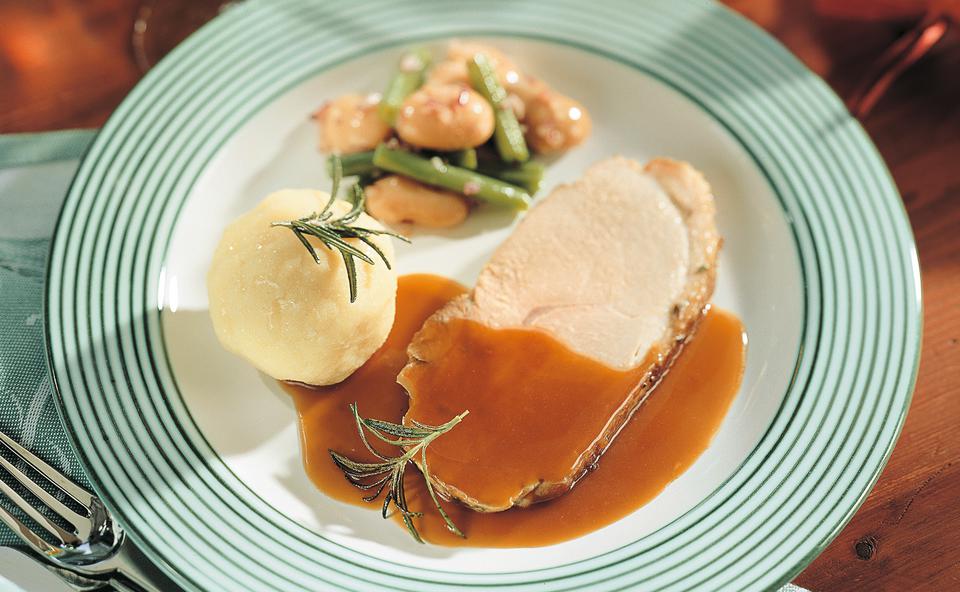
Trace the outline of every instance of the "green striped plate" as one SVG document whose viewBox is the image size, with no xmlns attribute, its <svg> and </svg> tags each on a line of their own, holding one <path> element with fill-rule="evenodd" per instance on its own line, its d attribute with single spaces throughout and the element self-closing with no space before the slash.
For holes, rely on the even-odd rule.
<svg viewBox="0 0 960 592">
<path fill-rule="evenodd" d="M 50 361 L 64 418 L 94 486 L 143 549 L 188 590 L 450 590 L 463 588 L 525 590 L 750 590 L 771 588 L 794 576 L 837 534 L 870 490 L 894 445 L 909 404 L 919 356 L 920 286 L 914 242 L 896 189 L 870 141 L 826 85 L 760 30 L 712 2 L 543 1 L 249 1 L 233 7 L 182 44 L 138 85 L 100 133 L 75 177 L 57 226 L 49 266 L 46 318 Z M 642 160 L 661 154 L 689 160 L 706 173 L 716 192 L 724 243 L 716 303 L 741 315 L 751 340 L 743 387 L 709 451 L 650 504 L 607 528 L 573 541 L 539 549 L 447 549 L 417 545 L 371 512 L 331 502 L 312 488 L 300 468 L 294 410 L 273 384 L 219 348 L 208 321 L 204 273 L 224 225 L 271 190 L 286 186 L 327 187 L 308 114 L 323 101 L 345 92 L 380 90 L 402 48 L 417 43 L 438 50 L 449 36 L 486 39 L 512 54 L 521 65 L 584 103 L 596 121 L 592 139 L 551 165 L 546 185 L 577 177 L 590 162 L 618 152 Z M 401 272 L 432 271 L 471 283 L 487 255 L 509 232 L 512 219 L 483 210 L 456 232 L 420 235 L 398 251 Z"/>
</svg>

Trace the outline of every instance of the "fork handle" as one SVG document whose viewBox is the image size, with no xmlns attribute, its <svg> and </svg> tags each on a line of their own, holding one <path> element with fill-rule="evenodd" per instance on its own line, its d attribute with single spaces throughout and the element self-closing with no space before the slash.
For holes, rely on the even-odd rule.
<svg viewBox="0 0 960 592">
<path fill-rule="evenodd" d="M 110 584 L 120 592 L 168 592 L 182 589 L 160 571 L 135 545 L 128 536 L 117 553 L 110 561 L 115 570 L 110 576 Z"/>
<path fill-rule="evenodd" d="M 131 582 L 124 576 L 116 576 L 109 580 L 109 587 L 116 592 L 159 592 L 159 588 L 153 587 L 149 588 L 145 588 L 140 585 Z"/>
<path fill-rule="evenodd" d="M 148 580 L 143 578 L 131 577 L 129 572 L 125 573 L 119 571 L 109 579 L 109 584 L 114 591 L 119 592 L 167 592 L 169 588 L 163 590 Z"/>
<path fill-rule="evenodd" d="M 95 568 L 87 572 L 108 581 L 113 588 L 121 592 L 164 592 L 178 591 L 182 588 L 172 581 L 155 566 L 135 545 L 129 537 L 125 537 L 117 552 L 109 558 L 96 564 Z"/>
</svg>

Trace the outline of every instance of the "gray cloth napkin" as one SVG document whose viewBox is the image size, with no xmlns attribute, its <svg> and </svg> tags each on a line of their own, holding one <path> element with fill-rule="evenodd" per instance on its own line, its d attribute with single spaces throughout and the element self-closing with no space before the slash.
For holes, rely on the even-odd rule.
<svg viewBox="0 0 960 592">
<path fill-rule="evenodd" d="M 0 429 L 85 487 L 89 484 L 69 443 L 55 405 L 53 387 L 47 368 L 42 314 L 45 265 L 52 230 L 66 191 L 80 158 L 96 132 L 86 130 L 9 136 L 0 136 Z M 9 529 L 0 524 L 0 545 L 6 546 L 20 542 Z"/>
<path fill-rule="evenodd" d="M 82 485 L 90 487 L 65 432 L 56 407 L 51 379 L 47 369 L 42 316 L 46 257 L 55 221 L 64 197 L 80 158 L 95 135 L 95 130 L 71 131 L 0 136 L 0 430 L 17 440 Z M 20 540 L 4 526 L 0 524 L 0 546 L 16 545 Z M 777 592 L 807 592 L 801 588 L 788 584 Z"/>
</svg>

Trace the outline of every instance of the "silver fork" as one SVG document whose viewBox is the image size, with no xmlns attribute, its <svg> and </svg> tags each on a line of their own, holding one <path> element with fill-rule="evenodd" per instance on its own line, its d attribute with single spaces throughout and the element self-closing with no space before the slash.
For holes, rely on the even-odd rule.
<svg viewBox="0 0 960 592">
<path fill-rule="evenodd" d="M 0 432 L 0 442 L 17 457 L 46 479 L 58 491 L 72 500 L 84 510 L 78 512 L 68 506 L 16 465 L 0 455 L 0 465 L 32 494 L 71 528 L 65 529 L 42 513 L 8 484 L 0 478 L 0 492 L 51 536 L 59 544 L 51 544 L 4 507 L 0 505 L 0 520 L 13 530 L 28 547 L 42 556 L 49 569 L 74 586 L 83 581 L 89 590 L 98 582 L 124 590 L 141 590 L 145 592 L 161 591 L 134 567 L 127 556 L 130 546 L 123 531 L 99 498 L 69 479 L 8 436 Z M 71 583 L 71 574 L 78 577 Z"/>
</svg>

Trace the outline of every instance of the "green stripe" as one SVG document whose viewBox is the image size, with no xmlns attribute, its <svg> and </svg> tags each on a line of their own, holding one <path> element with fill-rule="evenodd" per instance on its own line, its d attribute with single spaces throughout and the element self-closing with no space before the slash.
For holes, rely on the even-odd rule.
<svg viewBox="0 0 960 592">
<path fill-rule="evenodd" d="M 847 220 L 847 227 L 842 230 L 835 230 L 830 234 L 840 237 L 840 241 L 845 251 L 850 252 L 851 248 L 847 240 L 848 235 L 853 231 L 848 222 L 852 217 L 850 214 L 847 201 L 848 195 L 844 195 L 838 200 L 827 200 L 827 204 L 831 209 L 830 216 L 825 219 Z M 805 480 L 798 485 L 797 492 L 797 499 L 803 500 L 803 496 L 810 497 L 810 492 L 800 493 L 810 488 L 814 488 L 822 484 L 822 475 L 819 476 L 814 472 L 809 469 L 804 472 L 795 466 L 792 470 L 788 470 L 788 475 L 793 474 L 804 474 Z M 825 472 L 834 468 L 827 459 L 822 458 L 829 449 L 834 448 L 836 432 L 830 434 L 830 436 L 813 465 L 814 471 L 818 466 Z M 757 60 L 753 59 L 755 54 L 739 52 L 732 50 L 731 55 L 740 54 L 735 57 L 744 63 L 749 64 L 753 61 L 752 67 L 755 71 L 764 69 L 765 65 Z M 846 376 L 852 380 L 857 379 L 860 374 L 860 369 L 867 352 L 865 347 L 861 352 L 852 368 L 852 371 L 846 373 Z M 810 161 L 814 168 L 814 175 L 818 177 L 828 175 L 825 171 L 821 170 L 817 173 L 816 168 L 819 163 L 826 163 L 828 167 L 831 165 L 829 158 L 834 157 L 834 154 L 817 161 Z M 847 417 L 850 409 L 851 398 L 847 398 L 840 412 L 840 418 Z M 836 391 L 849 391 L 851 387 L 849 385 L 842 386 L 838 384 L 836 387 L 824 389 L 829 392 L 833 391 L 835 399 Z M 833 209 L 835 202 L 839 202 L 845 209 L 845 216 L 838 216 Z M 742 559 L 745 554 L 755 551 L 764 540 L 761 539 L 750 548 L 746 550 L 738 559 Z M 793 115 L 794 112 L 788 109 L 784 113 L 786 120 L 796 125 Z M 818 426 L 817 430 L 810 439 L 815 444 L 818 440 L 820 429 L 824 422 L 818 422 Z M 786 520 L 803 523 L 804 522 L 798 513 L 792 516 L 787 515 Z M 844 352 L 842 357 L 846 359 L 849 353 L 851 342 L 848 338 L 844 345 Z M 853 319 L 848 314 L 847 319 L 847 326 L 843 334 L 853 334 L 850 325 Z M 807 449 L 798 457 L 804 461 L 809 460 L 811 451 Z M 848 299 L 852 298 L 852 291 L 847 293 L 847 310 L 853 309 L 853 303 Z M 783 528 L 783 531 L 787 532 L 794 536 L 796 532 L 796 527 L 791 528 Z M 834 270 L 834 275 L 841 277 L 845 276 L 844 270 Z M 784 523 L 775 523 L 771 532 L 783 527 Z M 805 138 L 803 139 L 795 139 L 795 141 L 799 140 L 797 145 L 804 145 L 809 141 Z M 724 45 L 724 39 L 714 39 L 720 46 Z M 793 107 L 799 110 L 803 110 L 803 104 L 797 104 Z M 828 410 L 832 411 L 836 409 L 831 400 Z M 848 433 L 839 445 L 841 448 L 845 444 Z M 775 544 L 787 544 L 787 542 L 781 539 Z M 842 183 L 842 177 L 836 177 L 831 174 L 831 178 L 839 179 Z M 865 294 L 867 290 L 860 288 L 861 295 Z M 785 483 L 777 484 L 777 489 L 780 489 Z M 763 522 L 763 517 L 756 517 L 757 521 Z M 767 522 L 763 524 L 764 528 L 772 523 Z M 834 379 L 837 380 L 844 378 L 840 375 Z M 851 255 L 856 255 L 856 251 L 852 251 Z M 848 185 L 847 191 L 851 192 Z M 791 129 L 791 125 L 785 129 Z M 827 422 L 828 425 L 834 422 Z M 810 521 L 812 524 L 816 521 Z M 833 112 L 836 113 L 835 107 Z M 788 508 L 791 506 L 784 506 Z"/>
<path fill-rule="evenodd" d="M 470 33 L 472 34 L 475 33 L 471 31 Z"/>
<path fill-rule="evenodd" d="M 823 84 L 762 33 L 721 9 L 698 3 L 629 5 L 606 1 L 585 8 L 577 2 L 456 4 L 421 1 L 394 7 L 384 0 L 357 5 L 292 1 L 275 3 L 245 3 L 190 39 L 151 73 L 117 112 L 79 173 L 61 218 L 53 252 L 48 297 L 50 357 L 70 428 L 100 438 L 123 434 L 123 446 L 97 447 L 76 439 L 100 491 L 138 538 L 187 588 L 309 589 L 389 587 L 414 590 L 451 589 L 455 584 L 544 590 L 687 586 L 712 573 L 707 589 L 719 582 L 767 586 L 786 579 L 834 536 L 875 479 L 900 428 L 915 375 L 919 333 L 918 279 L 912 241 L 896 193 L 875 152 Z M 643 70 L 700 104 L 738 139 L 770 180 L 794 224 L 808 301 L 803 353 L 794 380 L 772 425 L 739 471 L 691 512 L 642 540 L 588 560 L 531 572 L 468 574 L 413 569 L 357 553 L 292 523 L 249 492 L 214 454 L 185 411 L 167 362 L 154 294 L 167 245 L 186 196 L 208 161 L 249 117 L 281 93 L 344 59 L 414 39 L 489 33 L 546 39 L 604 54 Z M 259 567 L 217 550 L 260 531 Z M 775 459 L 843 480 L 843 488 L 806 480 L 804 472 L 776 468 Z M 869 370 L 913 363 L 913 371 L 877 380 Z M 863 282 L 885 275 L 888 301 Z M 198 541 L 173 545 L 170 533 L 193 530 Z M 842 123 L 840 138 L 819 137 L 825 126 Z M 821 488 L 831 505 L 822 508 L 809 497 Z M 820 317 L 836 338 L 819 339 Z M 825 444 L 814 436 L 818 429 L 831 430 Z M 774 549 L 762 548 L 775 533 L 780 539 Z M 797 524 L 785 537 L 776 524 Z M 863 316 L 873 298 L 878 299 L 871 318 Z M 877 265 L 873 258 L 881 252 L 889 262 Z M 891 316 L 903 326 L 884 324 Z M 853 306 L 855 295 L 868 305 Z"/>
<path fill-rule="evenodd" d="M 150 89 L 150 84 L 157 80 L 157 78 L 148 76 L 143 85 L 137 87 L 131 97 L 121 107 L 115 119 L 112 119 L 105 128 L 103 134 L 105 138 L 109 134 L 114 134 L 115 122 L 121 125 L 127 123 L 127 129 L 130 129 L 137 124 L 145 121 L 145 115 L 144 110 L 151 110 L 150 101 L 138 102 L 139 95 L 149 94 L 145 89 Z M 188 559 L 192 556 L 199 556 L 210 555 L 215 558 L 218 555 L 217 550 L 219 548 L 213 545 L 209 545 L 200 549 L 191 549 L 192 540 L 187 539 L 182 549 L 177 550 L 188 554 L 183 555 L 179 560 L 189 566 L 192 562 Z M 127 480 L 127 485 L 120 487 L 105 487 L 104 489 L 113 492 L 122 492 L 129 491 L 134 488 L 130 483 L 128 475 L 135 471 L 127 470 L 123 470 L 120 476 Z M 122 510 L 118 514 L 123 522 L 126 522 L 124 514 L 134 508 L 135 501 L 128 498 L 128 501 L 113 504 L 114 507 Z M 112 165 L 113 161 L 111 156 L 96 154 L 91 154 L 89 160 L 94 161 L 94 166 L 101 165 L 105 166 Z M 113 456 L 112 460 L 108 461 L 103 465 L 106 472 L 107 479 L 111 479 L 118 472 L 106 470 L 106 467 L 111 466 L 116 467 L 118 466 L 123 467 L 118 456 Z M 154 518 L 152 523 L 162 529 L 165 525 L 163 511 L 161 510 Z M 176 50 L 187 55 L 198 55 L 196 54 L 189 54 L 190 44 L 197 38 L 193 38 Z M 200 581 L 215 582 L 207 577 L 203 570 L 196 570 L 194 577 L 198 577 Z M 150 147 L 141 134 L 134 143 L 134 147 Z M 166 530 L 163 536 L 175 540 L 179 532 L 175 529 Z M 181 78 L 179 74 L 171 73 L 166 82 L 175 82 Z M 103 146 L 107 146 L 108 142 L 98 142 L 94 147 L 94 151 Z M 158 99 L 166 92 L 160 91 L 154 96 L 154 100 Z M 181 523 L 185 530 L 189 530 L 191 523 Z M 78 177 L 76 183 L 79 183 L 83 178 L 84 169 Z M 107 499 L 111 499 L 106 490 L 100 493 Z M 225 39 L 230 39 L 231 37 L 227 31 L 221 36 Z M 123 111 L 125 110 L 129 111 L 132 106 L 134 109 L 134 113 L 129 115 Z M 77 215 L 68 215 L 67 220 L 76 219 Z M 177 506 L 175 505 L 166 513 L 177 511 Z M 115 429 L 113 432 L 104 432 L 102 437 L 108 437 L 110 433 L 115 433 Z M 135 200 L 128 200 L 124 203 L 131 204 L 135 203 Z M 211 39 L 219 46 L 218 38 Z M 103 200 L 102 206 L 106 207 L 106 200 Z M 145 537 L 144 541 L 148 542 L 152 539 Z M 110 384 L 106 384 L 105 389 L 113 386 Z M 139 499 L 143 500 L 148 499 L 141 495 Z M 81 255 L 79 249 L 76 253 L 78 257 Z M 209 54 L 200 53 L 199 55 L 209 56 Z M 135 112 L 138 107 L 142 113 Z M 82 187 L 76 191 L 85 191 Z M 69 267 L 61 271 L 70 271 Z M 163 491 L 161 482 L 159 491 Z M 110 390 L 104 390 L 105 394 L 110 392 Z M 217 53 L 211 52 L 215 58 Z M 224 58 L 229 54 L 224 53 Z M 81 218 L 86 219 L 82 214 Z M 65 207 L 65 212 L 68 211 Z M 96 175 L 96 168 L 94 172 Z"/>
</svg>

